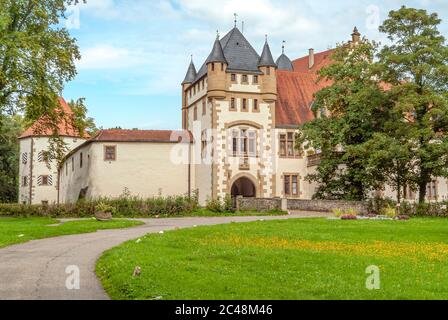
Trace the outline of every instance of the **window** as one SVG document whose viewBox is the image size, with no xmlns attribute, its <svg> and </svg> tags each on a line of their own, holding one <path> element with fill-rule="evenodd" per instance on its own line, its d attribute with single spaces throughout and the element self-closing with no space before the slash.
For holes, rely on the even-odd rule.
<svg viewBox="0 0 448 320">
<path fill-rule="evenodd" d="M 254 84 L 258 84 L 258 77 L 259 76 L 255 75 L 253 77 L 253 82 Z"/>
<path fill-rule="evenodd" d="M 245 111 L 247 110 L 247 99 L 242 99 L 242 110 Z"/>
<path fill-rule="evenodd" d="M 435 179 L 427 184 L 426 195 L 428 199 L 433 200 L 437 200 L 438 196 L 438 193 L 437 182 Z"/>
<path fill-rule="evenodd" d="M 193 95 L 197 94 L 196 93 L 196 85 L 194 85 L 193 88 Z"/>
<path fill-rule="evenodd" d="M 243 75 L 242 78 L 242 82 L 244 83 L 248 83 L 248 76 L 247 75 Z"/>
<path fill-rule="evenodd" d="M 236 79 L 236 74 L 231 74 L 231 80 L 232 82 L 236 82 L 237 78 Z"/>
<path fill-rule="evenodd" d="M 252 130 L 243 129 L 241 130 L 234 130 L 232 133 L 232 152 L 233 156 L 256 157 L 256 132 Z"/>
<path fill-rule="evenodd" d="M 80 156 L 80 168 L 84 167 L 83 166 L 83 154 L 81 151 Z"/>
<path fill-rule="evenodd" d="M 38 161 L 41 162 L 49 162 L 50 158 L 50 153 L 47 151 L 40 151 L 38 154 Z"/>
<path fill-rule="evenodd" d="M 75 158 L 73 155 L 72 160 L 72 173 L 74 171 L 75 167 L 75 162 L 74 159 L 75 161 L 74 157 Z"/>
<path fill-rule="evenodd" d="M 235 98 L 231 98 L 231 104 L 230 108 L 233 110 L 237 109 L 236 108 L 236 105 Z"/>
<path fill-rule="evenodd" d="M 22 186 L 24 187 L 28 186 L 28 178 L 27 176 L 23 176 L 22 179 Z"/>
<path fill-rule="evenodd" d="M 197 106 L 195 106 L 194 109 L 194 119 L 196 122 L 197 119 L 197 115 L 198 117 L 197 112 Z"/>
<path fill-rule="evenodd" d="M 289 158 L 298 157 L 300 156 L 300 151 L 297 147 L 295 141 L 295 136 L 293 132 L 289 132 L 286 134 L 280 134 L 280 157 L 285 157 Z"/>
<path fill-rule="evenodd" d="M 107 161 L 115 161 L 116 159 L 116 146 L 105 146 L 104 151 L 104 159 Z"/>
<path fill-rule="evenodd" d="M 46 175 L 42 175 L 38 177 L 38 181 L 37 181 L 39 186 L 51 186 L 52 184 L 52 176 Z"/>
<path fill-rule="evenodd" d="M 294 174 L 295 175 L 291 175 L 287 174 L 289 175 L 284 175 L 284 194 L 287 196 L 298 196 L 299 194 L 299 176 Z"/>
<path fill-rule="evenodd" d="M 212 71 L 216 70 L 215 69 L 215 65 L 216 64 L 212 63 Z"/>
<path fill-rule="evenodd" d="M 204 159 L 206 158 L 207 142 L 207 134 L 206 130 L 204 130 L 202 131 L 201 140 L 201 158 Z"/>
<path fill-rule="evenodd" d="M 206 115 L 206 103 L 204 100 L 202 103 L 202 115 Z"/>
<path fill-rule="evenodd" d="M 22 153 L 22 164 L 25 164 L 23 165 L 27 164 L 28 158 L 28 154 L 26 153 Z"/>
<path fill-rule="evenodd" d="M 253 105 L 253 109 L 254 111 L 258 111 L 258 100 L 256 99 L 254 99 Z"/>
<path fill-rule="evenodd" d="M 221 71 L 224 71 L 224 65 L 225 64 L 221 63 Z"/>
</svg>

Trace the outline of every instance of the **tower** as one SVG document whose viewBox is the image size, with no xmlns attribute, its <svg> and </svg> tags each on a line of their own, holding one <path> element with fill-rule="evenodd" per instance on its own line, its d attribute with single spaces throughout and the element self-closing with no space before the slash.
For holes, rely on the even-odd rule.
<svg viewBox="0 0 448 320">
<path fill-rule="evenodd" d="M 206 61 L 206 64 L 208 73 L 208 96 L 210 99 L 214 98 L 218 99 L 222 99 L 226 97 L 226 73 L 228 65 L 227 61 L 224 55 L 223 49 L 218 34 L 214 43 L 212 51 Z"/>
<path fill-rule="evenodd" d="M 187 108 L 187 88 L 195 81 L 197 74 L 193 59 L 191 56 L 191 61 L 189 66 L 185 77 L 183 82 L 182 83 L 182 128 L 185 129 L 187 128 L 187 115 L 188 117 Z"/>
<path fill-rule="evenodd" d="M 266 35 L 266 40 L 263 49 L 258 65 L 259 70 L 263 73 L 263 78 L 261 87 L 263 100 L 270 103 L 277 101 L 277 93 L 276 70 L 277 66 L 273 59 L 271 51 L 267 39 Z"/>
<path fill-rule="evenodd" d="M 69 152 L 78 146 L 89 138 L 87 134 L 81 135 L 79 131 L 73 126 L 73 112 L 66 102 L 62 97 L 58 99 L 59 106 L 56 111 L 63 114 L 61 121 L 58 123 L 57 132 L 53 132 L 48 125 L 48 119 L 45 115 L 40 118 L 19 137 L 20 143 L 20 154 L 19 177 L 20 181 L 19 190 L 19 202 L 25 204 L 53 204 L 58 203 L 58 181 L 59 174 L 57 160 L 50 157 L 49 151 L 52 137 L 56 134 L 65 143 L 66 151 Z"/>
</svg>

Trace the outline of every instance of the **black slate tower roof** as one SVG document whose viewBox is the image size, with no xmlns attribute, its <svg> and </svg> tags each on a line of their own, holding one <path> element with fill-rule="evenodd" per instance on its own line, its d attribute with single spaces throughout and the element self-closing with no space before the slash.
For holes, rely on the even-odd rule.
<svg viewBox="0 0 448 320">
<path fill-rule="evenodd" d="M 206 61 L 206 64 L 214 62 L 218 62 L 227 63 L 227 61 L 224 55 L 223 49 L 220 41 L 218 36 L 215 41 L 213 47 L 212 51 Z"/>
<path fill-rule="evenodd" d="M 196 77 L 195 82 L 207 74 L 207 63 L 212 62 L 210 59 L 215 56 L 214 53 L 218 41 L 222 49 L 223 55 L 225 61 L 212 61 L 215 62 L 225 62 L 228 64 L 227 71 L 231 72 L 233 71 L 238 72 L 247 72 L 257 74 L 261 74 L 258 68 L 260 57 L 256 51 L 236 26 L 231 31 L 224 36 L 221 40 L 216 40 L 212 52 L 209 57 L 199 70 Z"/>
<path fill-rule="evenodd" d="M 278 70 L 294 71 L 293 65 L 290 59 L 283 53 L 277 60 L 276 62 Z"/>
<path fill-rule="evenodd" d="M 276 67 L 276 65 L 272 56 L 272 54 L 268 43 L 267 40 L 266 40 L 261 57 L 258 64 L 259 67 Z"/>
<path fill-rule="evenodd" d="M 184 80 L 182 83 L 183 84 L 192 83 L 195 81 L 197 74 L 195 66 L 193 62 L 193 60 L 191 60 L 190 64 L 188 69 Z"/>
</svg>

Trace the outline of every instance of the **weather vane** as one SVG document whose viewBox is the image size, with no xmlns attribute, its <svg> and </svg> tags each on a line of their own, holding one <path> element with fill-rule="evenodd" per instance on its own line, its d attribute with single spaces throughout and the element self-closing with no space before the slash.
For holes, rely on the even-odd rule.
<svg viewBox="0 0 448 320">
<path fill-rule="evenodd" d="M 282 42 L 282 53 L 284 54 L 285 45 L 286 41 L 284 39 Z"/>
<path fill-rule="evenodd" d="M 236 13 L 234 13 L 234 25 L 236 28 L 237 24 L 237 18 L 238 14 Z"/>
</svg>

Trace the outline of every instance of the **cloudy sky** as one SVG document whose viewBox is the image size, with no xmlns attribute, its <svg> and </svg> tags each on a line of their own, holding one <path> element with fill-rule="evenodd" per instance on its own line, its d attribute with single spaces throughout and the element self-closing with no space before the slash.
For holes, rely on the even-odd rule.
<svg viewBox="0 0 448 320">
<path fill-rule="evenodd" d="M 256 50 L 261 51 L 266 33 L 275 58 L 281 53 L 282 40 L 286 41 L 286 53 L 293 59 L 306 55 L 310 47 L 318 51 L 333 47 L 336 43 L 348 40 L 354 26 L 370 39 L 385 41 L 384 36 L 378 32 L 378 26 L 390 10 L 406 5 L 438 12 L 443 21 L 441 30 L 448 39 L 448 0 L 337 0 L 159 0 L 88 0 L 86 4 L 70 10 L 66 24 L 73 36 L 77 38 L 82 54 L 82 60 L 78 62 L 78 77 L 66 86 L 64 93 L 65 99 L 86 98 L 90 116 L 94 117 L 98 126 L 149 129 L 178 129 L 181 125 L 181 105 L 180 86 L 192 54 L 198 69 L 210 51 L 218 29 L 222 36 L 233 27 L 234 13 L 238 13 L 238 28 L 244 20 L 244 33 Z"/>
</svg>

